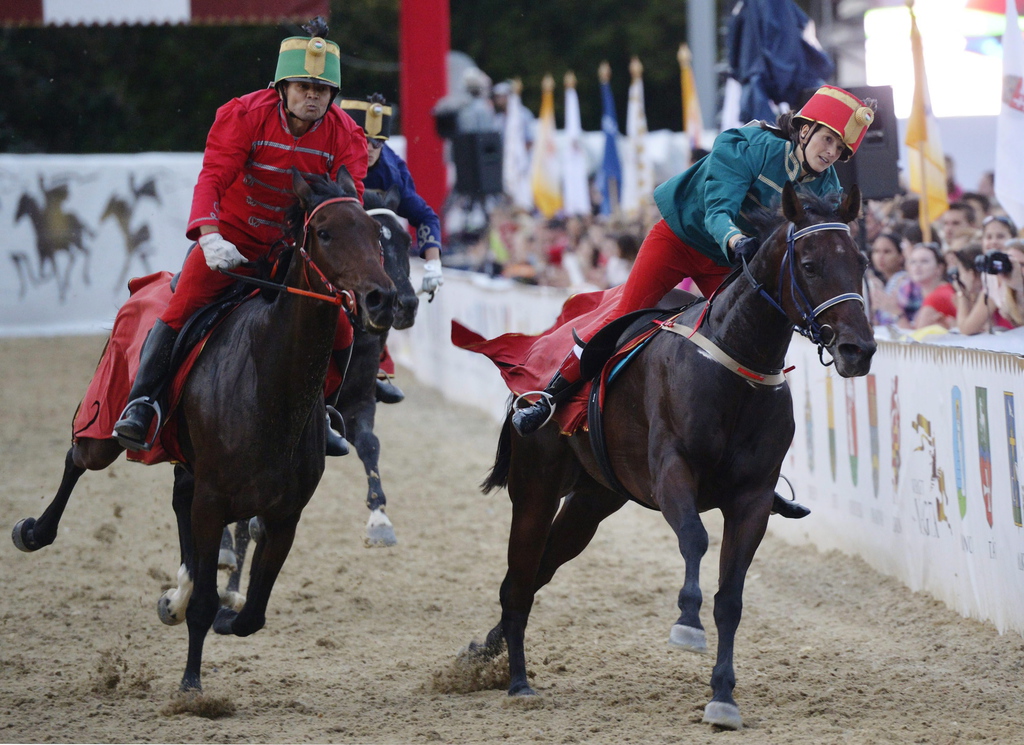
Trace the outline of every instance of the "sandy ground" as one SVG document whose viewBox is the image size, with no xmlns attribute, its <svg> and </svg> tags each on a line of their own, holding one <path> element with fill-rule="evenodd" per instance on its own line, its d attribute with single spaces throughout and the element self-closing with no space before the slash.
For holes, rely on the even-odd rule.
<svg viewBox="0 0 1024 745">
<path fill-rule="evenodd" d="M 363 548 L 365 481 L 357 458 L 333 459 L 303 518 L 294 547 L 274 590 L 266 628 L 249 639 L 209 636 L 202 671 L 211 718 L 183 708 L 176 695 L 186 653 L 186 627 L 163 627 L 154 608 L 162 589 L 170 585 L 178 562 L 170 496 L 171 466 L 145 467 L 120 461 L 105 472 L 85 474 L 72 500 L 56 544 L 32 555 L 18 552 L 5 536 L 0 546 L 0 740 L 6 742 L 685 743 L 1024 743 L 1024 639 L 967 619 L 870 571 L 861 561 L 766 539 L 750 572 L 736 650 L 737 698 L 747 726 L 740 732 L 718 732 L 700 722 L 714 658 L 671 650 L 666 645 L 683 568 L 673 536 L 659 514 L 630 505 L 606 522 L 589 549 L 539 594 L 527 636 L 528 663 L 539 699 L 510 701 L 502 690 L 452 691 L 455 651 L 496 623 L 510 509 L 505 493 L 482 496 L 476 488 L 491 463 L 498 425 L 472 410 L 452 405 L 403 374 L 406 402 L 378 410 L 384 482 L 400 544 L 391 550 Z M 0 340 L 0 519 L 5 535 L 18 518 L 40 515 L 59 481 L 73 413 L 104 342 L 87 337 L 40 340 Z M 720 528 L 716 513 L 706 516 L 713 542 L 704 566 L 705 618 L 711 646 L 716 640 L 711 612 Z"/>
</svg>

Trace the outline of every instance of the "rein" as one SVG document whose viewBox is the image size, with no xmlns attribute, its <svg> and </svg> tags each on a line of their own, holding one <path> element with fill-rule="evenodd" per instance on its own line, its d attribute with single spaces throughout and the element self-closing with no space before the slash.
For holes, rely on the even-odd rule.
<svg viewBox="0 0 1024 745">
<path fill-rule="evenodd" d="M 836 338 L 835 330 L 828 324 L 820 324 L 817 319 L 825 311 L 845 301 L 858 301 L 866 307 L 865 301 L 862 295 L 854 292 L 842 293 L 814 307 L 800 288 L 796 280 L 795 265 L 795 241 L 817 232 L 830 231 L 840 231 L 850 234 L 850 229 L 847 224 L 835 222 L 812 225 L 796 231 L 794 223 L 789 223 L 786 236 L 787 246 L 780 267 L 780 297 L 778 301 L 765 291 L 762 284 L 755 279 L 750 271 L 745 259 L 741 259 L 743 273 L 754 288 L 764 298 L 780 313 L 788 318 L 787 314 L 781 305 L 781 283 L 786 281 L 787 273 L 790 292 L 802 321 L 794 326 L 795 330 L 818 347 L 819 360 L 826 366 L 833 364 L 834 360 L 824 361 L 824 350 L 834 345 Z"/>
<path fill-rule="evenodd" d="M 311 267 L 326 287 L 326 294 L 309 291 L 241 274 L 225 269 L 219 269 L 221 273 L 248 284 L 260 287 L 325 301 L 337 306 L 343 306 L 350 315 L 356 315 L 358 306 L 353 293 L 348 290 L 337 290 L 326 277 L 306 251 L 305 246 L 308 239 L 309 225 L 312 218 L 320 209 L 330 204 L 351 202 L 360 203 L 358 197 L 343 196 L 328 199 L 320 203 L 307 214 L 303 224 L 303 236 L 302 243 L 298 248 L 298 252 L 304 263 L 304 272 L 308 284 L 309 280 L 308 271 Z M 253 262 L 246 262 L 245 266 L 252 266 Z"/>
</svg>

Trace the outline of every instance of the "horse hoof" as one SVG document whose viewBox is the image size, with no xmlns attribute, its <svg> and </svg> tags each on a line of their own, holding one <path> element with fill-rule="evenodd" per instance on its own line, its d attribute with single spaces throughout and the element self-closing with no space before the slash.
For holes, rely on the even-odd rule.
<svg viewBox="0 0 1024 745">
<path fill-rule="evenodd" d="M 202 691 L 201 680 L 199 675 L 186 672 L 183 677 L 179 689 L 179 691 L 183 693 L 201 693 Z"/>
<path fill-rule="evenodd" d="M 218 560 L 218 569 L 233 572 L 237 569 L 237 558 L 236 554 L 232 549 L 222 548 L 219 553 Z"/>
<path fill-rule="evenodd" d="M 397 538 L 391 522 L 385 513 L 380 508 L 372 511 L 367 524 L 367 530 L 363 545 L 368 548 L 381 547 L 390 547 L 397 544 Z"/>
<path fill-rule="evenodd" d="M 705 707 L 702 722 L 721 727 L 726 729 L 737 730 L 741 729 L 743 725 L 738 706 L 728 703 L 712 701 Z"/>
<path fill-rule="evenodd" d="M 511 687 L 508 692 L 508 696 L 513 698 L 530 697 L 534 697 L 538 695 L 535 690 L 531 688 L 528 684 L 522 684 L 522 685 Z"/>
<path fill-rule="evenodd" d="M 235 611 L 226 607 L 221 607 L 218 611 L 213 623 L 213 629 L 217 634 L 226 635 L 233 635 L 234 631 L 232 627 L 235 619 L 239 614 Z"/>
<path fill-rule="evenodd" d="M 245 596 L 236 591 L 226 590 L 220 590 L 220 605 L 229 608 L 234 611 L 238 612 L 243 608 L 246 600 Z"/>
<path fill-rule="evenodd" d="M 674 624 L 671 630 L 669 640 L 669 645 L 673 647 L 699 653 L 705 653 L 707 650 L 706 635 L 704 630 L 679 624 Z"/>
<path fill-rule="evenodd" d="M 255 516 L 250 519 L 248 527 L 251 540 L 258 543 L 263 541 L 265 537 L 265 531 L 263 522 L 259 517 Z"/>
<path fill-rule="evenodd" d="M 177 625 L 181 623 L 185 620 L 184 614 L 178 616 L 171 608 L 171 602 L 170 595 L 176 590 L 168 590 L 158 599 L 157 608 L 158 616 L 161 622 L 167 625 Z"/>
<path fill-rule="evenodd" d="M 28 517 L 21 520 L 14 526 L 12 533 L 12 539 L 15 547 L 24 552 L 33 552 L 41 548 L 35 541 L 33 535 L 33 528 L 36 522 L 35 518 Z"/>
</svg>

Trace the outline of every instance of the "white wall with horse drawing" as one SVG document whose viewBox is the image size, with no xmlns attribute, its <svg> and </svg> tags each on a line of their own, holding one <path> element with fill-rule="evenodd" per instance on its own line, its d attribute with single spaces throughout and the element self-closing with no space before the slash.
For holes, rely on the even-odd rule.
<svg viewBox="0 0 1024 745">
<path fill-rule="evenodd" d="M 22 335 L 99 332 L 110 328 L 117 310 L 127 297 L 127 280 L 156 270 L 179 270 L 188 245 L 184 233 L 194 187 L 201 165 L 202 154 L 149 153 L 134 155 L 0 155 L 0 260 L 6 268 L 0 272 L 0 335 Z"/>
</svg>

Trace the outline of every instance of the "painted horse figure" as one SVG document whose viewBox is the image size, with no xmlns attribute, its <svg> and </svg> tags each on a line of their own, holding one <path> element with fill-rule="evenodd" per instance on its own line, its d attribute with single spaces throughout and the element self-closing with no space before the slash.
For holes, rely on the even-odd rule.
<svg viewBox="0 0 1024 745">
<path fill-rule="evenodd" d="M 271 302 L 245 302 L 214 330 L 191 372 L 178 405 L 179 440 L 193 477 L 176 482 L 174 498 L 182 557 L 178 588 L 160 599 L 160 615 L 184 616 L 189 628 L 189 650 L 181 688 L 199 690 L 203 645 L 211 624 L 218 633 L 246 636 L 262 629 L 271 589 L 289 552 L 300 515 L 321 479 L 325 463 L 325 410 L 323 387 L 343 296 L 355 297 L 356 317 L 368 331 L 384 332 L 392 323 L 395 289 L 381 265 L 380 226 L 362 209 L 352 177 L 342 167 L 337 184 L 321 177 L 308 183 L 295 171 L 292 185 L 298 200 L 290 216 L 300 242 L 280 290 Z M 87 470 L 100 470 L 114 461 L 124 449 L 113 439 L 79 439 L 68 452 L 63 481 L 53 501 L 38 521 L 28 518 L 14 526 L 14 543 L 24 550 L 36 550 L 53 542 L 61 515 L 77 479 Z M 240 612 L 218 605 L 217 566 L 222 530 L 230 521 L 258 516 L 265 532 L 254 553 L 246 602 Z"/>
<path fill-rule="evenodd" d="M 876 347 L 860 293 L 866 261 L 851 239 L 848 225 L 858 214 L 861 196 L 855 186 L 838 207 L 812 197 L 799 197 L 790 183 L 783 190 L 782 211 L 785 219 L 761 227 L 763 245 L 750 264 L 732 278 L 709 303 L 694 305 L 673 322 L 676 333 L 657 332 L 605 393 L 604 430 L 615 485 L 604 475 L 585 431 L 566 437 L 550 422 L 529 438 L 517 435 L 507 418 L 500 437 L 495 465 L 483 485 L 485 491 L 507 485 L 513 508 L 508 551 L 508 570 L 500 589 L 501 619 L 482 644 L 470 644 L 468 659 L 494 658 L 507 642 L 511 680 L 509 695 L 533 695 L 527 679 L 524 636 L 535 593 L 552 579 L 558 567 L 584 551 L 602 521 L 631 499 L 661 512 L 676 534 L 685 565 L 685 580 L 677 599 L 680 614 L 669 636 L 673 645 L 701 651 L 707 648 L 700 613 L 699 565 L 710 543 L 699 513 L 718 507 L 724 516 L 719 585 L 713 608 L 718 634 L 718 653 L 711 680 L 712 696 L 703 721 L 729 729 L 743 726 L 734 696 L 733 646 L 740 618 L 745 575 L 766 529 L 780 468 L 794 432 L 792 397 L 781 370 L 795 328 L 832 354 L 838 373 L 845 377 L 866 375 Z M 726 366 L 695 343 L 688 328 L 697 326 L 703 308 L 702 340 L 743 359 L 745 369 L 775 372 L 760 384 Z"/>
</svg>

